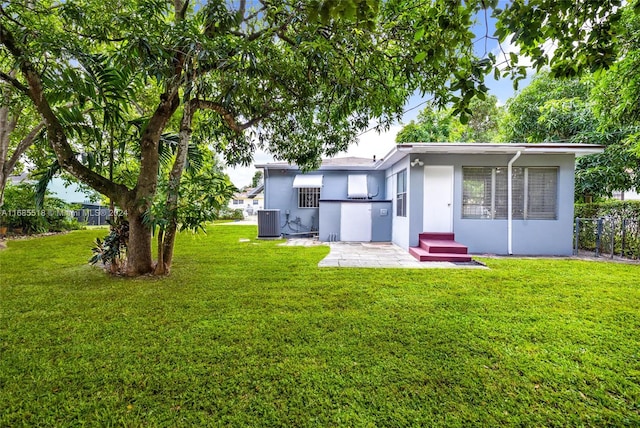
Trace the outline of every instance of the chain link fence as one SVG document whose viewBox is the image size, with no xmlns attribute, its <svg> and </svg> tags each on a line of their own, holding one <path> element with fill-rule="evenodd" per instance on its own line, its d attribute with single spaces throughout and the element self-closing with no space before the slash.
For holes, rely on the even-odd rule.
<svg viewBox="0 0 640 428">
<path fill-rule="evenodd" d="M 576 218 L 574 225 L 574 254 L 578 255 L 582 252 L 588 252 L 592 253 L 597 257 L 619 257 L 636 260 L 640 259 L 640 219 L 626 219 L 616 220 L 610 217 L 603 217 L 599 218 Z"/>
</svg>

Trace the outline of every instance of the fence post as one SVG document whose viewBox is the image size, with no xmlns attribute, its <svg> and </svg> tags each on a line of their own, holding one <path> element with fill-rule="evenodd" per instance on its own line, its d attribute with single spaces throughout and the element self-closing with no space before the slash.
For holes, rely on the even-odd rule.
<svg viewBox="0 0 640 428">
<path fill-rule="evenodd" d="M 602 218 L 598 218 L 597 223 L 596 233 L 595 252 L 595 257 L 599 257 L 600 253 L 601 237 L 603 229 L 603 220 L 605 220 L 601 217 Z"/>
<path fill-rule="evenodd" d="M 580 223 L 580 218 L 576 218 L 575 220 L 574 241 L 574 255 L 578 255 L 579 253 L 579 243 Z"/>
<path fill-rule="evenodd" d="M 611 240 L 611 259 L 615 258 L 614 257 L 614 252 L 615 248 L 614 244 L 615 236 L 615 221 L 613 217 L 610 218 L 611 224 L 611 232 L 610 236 Z"/>
<path fill-rule="evenodd" d="M 621 252 L 619 256 L 624 257 L 625 252 L 626 240 L 626 228 L 627 220 L 625 217 L 622 221 L 622 229 L 621 233 L 622 235 L 621 240 L 622 238 L 621 247 Z"/>
</svg>

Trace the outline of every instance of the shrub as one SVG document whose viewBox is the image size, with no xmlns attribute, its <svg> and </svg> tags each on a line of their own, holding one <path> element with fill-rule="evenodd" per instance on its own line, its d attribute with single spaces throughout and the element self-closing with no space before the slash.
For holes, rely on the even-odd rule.
<svg viewBox="0 0 640 428">
<path fill-rule="evenodd" d="M 578 218 L 593 218 L 608 217 L 614 219 L 614 221 L 622 221 L 622 219 L 640 219 L 640 201 L 633 200 L 631 201 L 608 201 L 592 203 L 578 204 L 575 205 L 574 217 Z"/>
<path fill-rule="evenodd" d="M 219 210 L 217 219 L 222 220 L 244 220 L 244 215 L 242 209 L 232 209 L 225 207 Z"/>
<path fill-rule="evenodd" d="M 56 197 L 45 196 L 43 206 L 38 208 L 35 201 L 35 189 L 33 185 L 26 183 L 16 185 L 8 184 L 5 189 L 4 203 L 0 210 L 0 225 L 5 226 L 14 231 L 20 231 L 25 234 L 30 234 L 50 232 L 58 232 L 80 228 L 79 223 L 71 215 L 71 205 Z"/>
<path fill-rule="evenodd" d="M 123 215 L 119 215 L 113 220 L 109 220 L 110 227 L 110 231 L 103 241 L 96 237 L 95 246 L 92 250 L 95 255 L 88 261 L 92 264 L 102 263 L 106 270 L 113 274 L 124 273 L 126 266 L 126 254 L 128 245 L 129 233 L 129 222 L 125 219 Z"/>
<path fill-rule="evenodd" d="M 587 219 L 580 222 L 578 233 L 578 248 L 591 251 L 597 250 L 604 253 L 613 252 L 625 257 L 640 258 L 640 201 L 607 201 L 585 204 L 575 204 L 574 218 Z M 603 219 L 600 231 L 598 229 L 598 221 L 601 217 Z"/>
</svg>

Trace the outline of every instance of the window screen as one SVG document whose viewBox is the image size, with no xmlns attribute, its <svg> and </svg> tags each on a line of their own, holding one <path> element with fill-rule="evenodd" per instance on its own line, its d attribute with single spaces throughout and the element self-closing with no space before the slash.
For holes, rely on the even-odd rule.
<svg viewBox="0 0 640 428">
<path fill-rule="evenodd" d="M 557 168 L 528 168 L 527 205 L 527 218 L 534 219 L 557 219 L 557 177 L 558 173 Z"/>
<path fill-rule="evenodd" d="M 474 167 L 463 168 L 463 218 L 492 218 L 492 205 L 491 200 L 492 190 L 492 168 Z"/>
<path fill-rule="evenodd" d="M 396 174 L 397 183 L 396 202 L 396 215 L 400 217 L 406 217 L 407 213 L 407 173 L 406 169 L 405 169 Z"/>
<path fill-rule="evenodd" d="M 462 217 L 480 219 L 508 219 L 508 169 L 504 167 L 463 167 L 463 198 Z M 558 170 L 554 167 L 537 168 L 531 167 L 525 168 L 517 167 L 512 169 L 512 219 L 557 219 L 557 178 Z"/>
</svg>

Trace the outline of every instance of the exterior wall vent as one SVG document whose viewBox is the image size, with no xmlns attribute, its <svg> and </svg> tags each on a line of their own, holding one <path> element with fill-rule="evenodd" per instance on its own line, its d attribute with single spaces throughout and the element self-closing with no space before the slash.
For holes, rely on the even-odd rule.
<svg viewBox="0 0 640 428">
<path fill-rule="evenodd" d="M 266 209 L 257 211 L 258 217 L 258 238 L 279 238 L 281 234 L 280 227 L 280 209 Z"/>
</svg>

